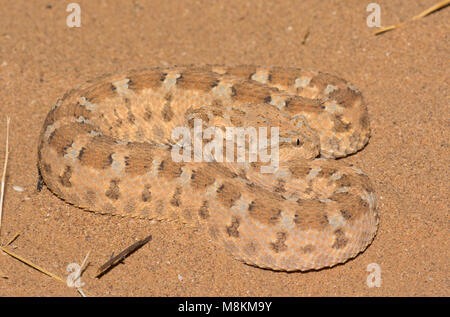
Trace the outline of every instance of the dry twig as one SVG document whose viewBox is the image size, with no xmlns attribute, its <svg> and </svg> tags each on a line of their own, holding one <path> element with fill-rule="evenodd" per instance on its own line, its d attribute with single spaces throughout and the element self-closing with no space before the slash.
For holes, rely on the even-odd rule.
<svg viewBox="0 0 450 317">
<path fill-rule="evenodd" d="M 0 245 L 0 250 L 1 250 L 14 258 L 35 269 L 65 284 L 66 284 L 66 281 L 58 276 L 36 265 L 30 261 L 25 259 L 22 257 L 14 253 L 5 247 L 1 246 Z"/>
<path fill-rule="evenodd" d="M 141 247 L 147 243 L 153 238 L 150 234 L 149 236 L 142 240 L 138 241 L 125 249 L 116 256 L 112 257 L 104 264 L 99 268 L 96 277 L 99 278 L 102 276 L 115 266 L 122 261 L 131 254 Z"/>
<path fill-rule="evenodd" d="M 450 0 L 446 0 L 439 3 L 438 3 L 424 11 L 410 19 L 411 21 L 417 20 L 426 16 L 449 5 L 450 4 Z M 387 32 L 400 27 L 404 25 L 407 22 L 400 22 L 400 23 L 393 25 L 385 27 L 383 27 L 377 30 L 374 34 L 377 35 Z"/>
<path fill-rule="evenodd" d="M 7 166 L 9 151 L 9 131 L 10 119 L 11 118 L 7 117 L 7 126 L 6 139 L 5 154 L 5 158 L 3 172 L 1 183 L 0 194 L 0 234 L 1 232 L 2 215 L 3 205 L 4 192 L 6 173 Z"/>
</svg>

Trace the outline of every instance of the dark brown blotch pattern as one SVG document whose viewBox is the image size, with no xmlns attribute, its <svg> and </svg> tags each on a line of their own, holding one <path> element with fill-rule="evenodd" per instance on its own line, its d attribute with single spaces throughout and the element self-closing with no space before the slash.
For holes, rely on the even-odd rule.
<svg viewBox="0 0 450 317">
<path fill-rule="evenodd" d="M 285 232 L 277 232 L 277 237 L 276 241 L 271 243 L 270 246 L 272 250 L 276 253 L 279 253 L 284 251 L 287 249 L 287 245 L 285 244 L 287 237 L 287 233 Z"/>
<path fill-rule="evenodd" d="M 107 197 L 111 200 L 118 200 L 120 196 L 120 190 L 119 186 L 120 180 L 118 179 L 112 179 L 110 182 L 109 187 L 105 192 L 106 197 Z"/>
<path fill-rule="evenodd" d="M 181 77 L 177 79 L 177 87 L 181 89 L 188 90 L 198 90 L 208 92 L 214 87 L 218 85 L 219 82 L 217 74 L 211 72 L 207 72 L 200 70 L 193 70 L 189 71 L 184 71 Z"/>
<path fill-rule="evenodd" d="M 127 118 L 128 122 L 133 125 L 135 124 L 136 120 L 136 118 L 134 114 L 130 111 L 128 111 Z"/>
<path fill-rule="evenodd" d="M 228 208 L 231 208 L 237 200 L 241 197 L 241 193 L 237 190 L 235 186 L 228 182 L 225 182 L 221 185 L 220 185 L 216 192 L 217 194 L 217 200 L 223 205 Z"/>
<path fill-rule="evenodd" d="M 248 211 L 250 212 L 250 216 L 252 216 L 261 221 L 262 219 L 265 223 L 274 224 L 278 223 L 280 219 L 282 210 L 277 208 L 272 208 L 265 203 L 264 201 L 260 200 L 255 200 L 250 203 L 248 207 Z M 269 218 L 263 218 L 266 214 Z"/>
<path fill-rule="evenodd" d="M 367 110 L 368 109 L 364 109 L 364 110 L 361 115 L 360 120 L 360 124 L 362 128 L 362 129 L 367 130 L 371 129 L 370 128 L 370 124 L 369 117 Z"/>
<path fill-rule="evenodd" d="M 94 206 L 97 200 L 97 195 L 95 191 L 91 189 L 87 189 L 85 193 L 85 198 L 88 204 L 89 205 Z"/>
<path fill-rule="evenodd" d="M 334 231 L 335 238 L 335 242 L 333 243 L 332 248 L 336 249 L 340 249 L 344 248 L 347 244 L 348 243 L 348 239 L 345 236 L 345 234 L 343 230 L 342 229 L 338 229 Z"/>
<path fill-rule="evenodd" d="M 228 236 L 236 238 L 239 237 L 239 228 L 240 222 L 239 218 L 233 216 L 232 220 L 230 225 L 225 227 L 226 232 Z"/>
<path fill-rule="evenodd" d="M 197 170 L 192 170 L 191 179 L 191 185 L 195 188 L 201 190 L 211 185 L 215 182 L 215 178 L 209 171 L 208 167 L 202 167 L 204 168 L 200 168 Z"/>
<path fill-rule="evenodd" d="M 182 188 L 181 186 L 177 186 L 173 195 L 171 199 L 170 200 L 170 204 L 176 207 L 179 207 L 181 204 L 181 200 Z"/>
<path fill-rule="evenodd" d="M 332 118 L 334 125 L 333 129 L 334 131 L 339 133 L 346 132 L 352 127 L 351 123 L 344 123 L 343 118 L 342 120 L 342 115 L 334 115 L 336 116 L 332 116 Z"/>
<path fill-rule="evenodd" d="M 166 160 L 162 160 L 158 168 L 159 174 L 162 177 L 164 177 L 170 180 L 172 180 L 179 177 L 182 173 L 182 171 L 183 163 L 181 163 L 175 162 L 170 159 Z"/>
<path fill-rule="evenodd" d="M 272 89 L 265 86 L 256 82 L 238 82 L 233 85 L 232 90 L 233 91 L 232 98 L 240 103 L 262 103 L 267 102 L 264 100 L 270 100 L 272 92 Z"/>
<path fill-rule="evenodd" d="M 325 229 L 329 224 L 328 217 L 326 211 L 326 204 L 316 200 L 303 200 L 299 199 L 297 202 L 298 208 L 295 213 L 294 218 L 294 222 L 301 230 L 314 229 L 319 231 Z"/>
<path fill-rule="evenodd" d="M 337 103 L 345 108 L 350 108 L 354 106 L 358 100 L 361 102 L 362 97 L 360 92 L 356 92 L 350 89 L 351 88 L 342 89 L 342 88 L 336 90 L 329 94 L 329 98 L 336 101 Z"/>
<path fill-rule="evenodd" d="M 44 171 L 47 175 L 51 175 L 52 173 L 52 169 L 50 164 L 44 163 L 43 162 L 42 167 Z"/>
<path fill-rule="evenodd" d="M 85 97 L 89 102 L 94 103 L 98 103 L 105 99 L 109 98 L 113 98 L 117 96 L 115 87 L 109 82 L 107 80 L 106 82 L 102 82 L 99 84 L 81 90 L 80 95 Z"/>
<path fill-rule="evenodd" d="M 233 66 L 228 68 L 227 73 L 227 74 L 235 76 L 241 78 L 246 78 L 250 79 L 256 71 L 257 68 L 255 66 L 249 65 L 240 65 L 238 66 Z"/>
<path fill-rule="evenodd" d="M 167 122 L 171 121 L 174 115 L 174 113 L 171 106 L 172 99 L 172 95 L 171 94 L 167 94 L 164 98 L 165 100 L 163 108 L 161 113 L 163 120 Z"/>
<path fill-rule="evenodd" d="M 294 161 L 288 166 L 289 170 L 292 174 L 292 176 L 298 179 L 305 179 L 308 174 L 310 173 L 311 169 L 311 167 L 304 163 L 300 161 Z"/>
<path fill-rule="evenodd" d="M 72 175 L 72 171 L 71 166 L 66 166 L 62 175 L 58 177 L 61 184 L 62 185 L 65 187 L 71 187 L 72 185 L 70 181 L 70 179 Z"/>
<path fill-rule="evenodd" d="M 280 221 L 282 209 L 281 210 L 280 205 L 283 200 L 280 195 L 276 195 L 267 191 L 265 195 L 261 195 L 264 197 L 258 197 L 253 200 L 248 206 L 249 216 L 261 223 L 271 225 L 275 225 Z M 249 189 L 252 190 L 253 188 Z"/>
<path fill-rule="evenodd" d="M 340 212 L 343 218 L 350 223 L 352 223 L 356 220 L 360 218 L 361 216 L 370 212 L 370 207 L 367 201 L 363 200 L 360 196 L 349 193 L 337 193 L 330 197 L 331 200 L 338 202 L 340 208 Z"/>
<path fill-rule="evenodd" d="M 313 87 L 318 87 L 319 91 L 323 91 L 328 85 L 332 85 L 337 87 L 345 83 L 340 78 L 330 74 L 325 73 L 321 73 L 316 75 L 311 79 L 309 85 Z M 342 91 L 341 90 L 343 89 L 339 89 L 334 92 Z"/>
<path fill-rule="evenodd" d="M 132 142 L 126 145 L 128 152 L 127 156 L 124 157 L 125 165 L 125 169 L 126 173 L 132 176 L 144 175 L 152 169 L 153 159 L 153 150 L 152 146 L 146 143 Z"/>
<path fill-rule="evenodd" d="M 206 200 L 205 199 L 202 203 L 202 205 L 199 210 L 198 213 L 201 219 L 208 219 L 210 215 L 208 207 L 208 201 Z"/>
<path fill-rule="evenodd" d="M 167 74 L 161 71 L 157 70 L 151 70 L 153 71 L 148 71 L 133 73 L 128 76 L 130 80 L 128 83 L 128 87 L 129 89 L 137 91 L 145 89 L 150 89 L 148 88 L 155 89 L 161 87 L 162 83 L 166 79 Z"/>
<path fill-rule="evenodd" d="M 79 135 L 93 130 L 93 126 L 87 124 L 75 123 L 72 123 L 65 125 L 54 130 L 50 135 L 48 139 L 48 143 L 59 155 L 64 156 L 68 148 L 72 146 L 75 138 Z"/>
<path fill-rule="evenodd" d="M 274 68 L 270 75 L 270 79 L 269 81 L 271 84 L 278 85 L 285 87 L 291 87 L 295 85 L 295 80 L 299 77 L 299 73 L 298 70 L 291 68 L 284 68 L 282 69 L 278 68 Z"/>
<path fill-rule="evenodd" d="M 144 202 L 150 202 L 152 198 L 152 195 L 150 190 L 152 185 L 146 184 L 141 194 L 141 200 Z"/>
<path fill-rule="evenodd" d="M 102 170 L 109 168 L 113 162 L 112 156 L 114 152 L 115 146 L 116 144 L 112 138 L 108 136 L 94 136 L 91 140 L 85 147 L 83 151 L 79 157 L 81 165 L 91 167 L 95 169 Z"/>
</svg>

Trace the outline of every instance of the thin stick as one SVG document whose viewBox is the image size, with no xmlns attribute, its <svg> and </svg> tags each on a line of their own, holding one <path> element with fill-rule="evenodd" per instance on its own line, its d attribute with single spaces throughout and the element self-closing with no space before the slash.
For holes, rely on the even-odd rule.
<svg viewBox="0 0 450 317">
<path fill-rule="evenodd" d="M 17 239 L 20 235 L 20 233 L 16 233 L 9 241 L 10 242 L 7 242 L 5 246 L 8 246 Z"/>
<path fill-rule="evenodd" d="M 58 276 L 38 266 L 31 262 L 12 252 L 6 248 L 2 246 L 0 246 L 0 250 L 1 250 L 11 256 L 22 262 L 27 265 L 41 272 L 42 273 L 47 275 L 65 284 L 66 284 L 66 281 Z"/>
<path fill-rule="evenodd" d="M 87 262 L 90 252 L 89 250 L 83 261 L 80 267 L 79 275 L 73 280 L 75 281 L 80 278 L 81 278 L 81 276 L 87 266 Z M 77 290 L 79 294 L 83 297 L 87 297 L 81 288 L 82 287 L 77 287 Z"/>
<path fill-rule="evenodd" d="M 147 243 L 153 238 L 150 234 L 149 236 L 142 240 L 138 241 L 125 249 L 116 256 L 113 257 L 100 267 L 98 270 L 96 277 L 99 278 L 115 266 L 122 261 L 132 253 Z"/>
<path fill-rule="evenodd" d="M 424 11 L 410 19 L 413 20 L 417 20 L 426 16 L 436 11 L 441 9 L 450 4 L 450 0 L 446 0 L 439 3 L 438 3 Z M 400 27 L 404 25 L 406 23 L 404 22 L 400 22 L 400 23 L 393 25 L 385 27 L 383 27 L 377 30 L 374 34 L 377 35 L 387 32 Z"/>
<path fill-rule="evenodd" d="M 379 29 L 373 34 L 378 35 L 379 35 L 386 32 L 393 30 L 400 27 L 406 23 L 402 22 L 400 23 L 386 27 L 383 27 Z"/>
<path fill-rule="evenodd" d="M 308 28 L 305 34 L 301 43 L 301 45 L 305 45 L 305 44 L 308 39 L 310 35 L 310 29 Z"/>
<path fill-rule="evenodd" d="M 440 2 L 417 15 L 412 18 L 414 20 L 424 17 L 440 9 L 450 4 L 450 0 L 446 0 Z"/>
<path fill-rule="evenodd" d="M 77 288 L 77 290 L 82 297 L 87 297 L 81 288 Z"/>
<path fill-rule="evenodd" d="M 1 183 L 0 196 L 0 234 L 1 232 L 2 215 L 3 205 L 4 190 L 5 182 L 7 165 L 9 150 L 9 131 L 10 119 L 11 118 L 7 117 L 7 126 L 6 139 L 5 154 L 5 158 L 3 172 Z"/>
<path fill-rule="evenodd" d="M 87 261 L 87 260 L 89 256 L 90 252 L 89 250 L 83 261 L 81 265 L 80 273 L 81 271 L 82 273 L 85 268 Z"/>
<path fill-rule="evenodd" d="M 88 257 L 89 257 L 90 251 L 89 251 L 85 257 L 80 267 L 79 273 L 73 280 L 74 282 L 80 278 L 85 269 Z"/>
</svg>

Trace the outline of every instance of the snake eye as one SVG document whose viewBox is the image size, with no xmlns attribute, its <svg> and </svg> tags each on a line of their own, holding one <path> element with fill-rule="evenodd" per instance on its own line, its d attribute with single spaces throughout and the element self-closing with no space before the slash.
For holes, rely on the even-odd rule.
<svg viewBox="0 0 450 317">
<path fill-rule="evenodd" d="M 297 139 L 296 144 L 298 146 L 300 146 L 300 141 L 301 140 Z"/>
</svg>

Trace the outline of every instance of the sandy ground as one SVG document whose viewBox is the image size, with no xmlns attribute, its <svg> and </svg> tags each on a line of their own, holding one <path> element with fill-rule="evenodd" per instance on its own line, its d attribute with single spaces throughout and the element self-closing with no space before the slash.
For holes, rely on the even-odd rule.
<svg viewBox="0 0 450 317">
<path fill-rule="evenodd" d="M 64 278 L 68 263 L 80 263 L 90 249 L 90 263 L 83 277 L 85 294 L 92 296 L 222 296 L 449 296 L 449 100 L 449 31 L 450 7 L 396 30 L 376 37 L 366 23 L 366 5 L 372 1 L 349 0 L 305 1 L 221 1 L 140 0 L 128 1 L 99 0 L 79 1 L 82 9 L 82 28 L 67 28 L 66 23 L 66 1 L 0 0 L 0 163 L 3 167 L 6 116 L 11 116 L 10 151 L 1 240 L 4 244 L 16 234 L 21 234 L 8 248 L 14 252 Z M 292 66 L 329 72 L 345 77 L 362 91 L 369 108 L 373 136 L 364 151 L 344 160 L 354 163 L 370 176 L 377 190 L 381 220 L 378 233 L 372 245 L 355 259 L 333 268 L 305 273 L 282 273 L 250 267 L 235 260 L 219 247 L 212 245 L 204 234 L 176 223 L 152 223 L 148 221 L 97 215 L 66 205 L 45 188 L 39 193 L 35 190 L 38 177 L 36 165 L 38 135 L 48 110 L 64 92 L 91 78 L 104 74 L 152 66 L 190 63 L 254 64 Z M 0 277 L 0 296 L 80 296 L 75 290 L 0 252 L 0 271 L 8 278 Z M 435 4 L 435 0 L 380 0 L 382 25 L 389 25 L 409 18 Z M 149 234 L 153 234 L 153 240 L 101 278 L 95 279 L 96 270 L 108 257 Z M 382 287 L 368 288 L 366 266 L 376 262 L 381 268 Z M 14 191 L 13 186 L 22 186 L 23 192 Z"/>
</svg>

